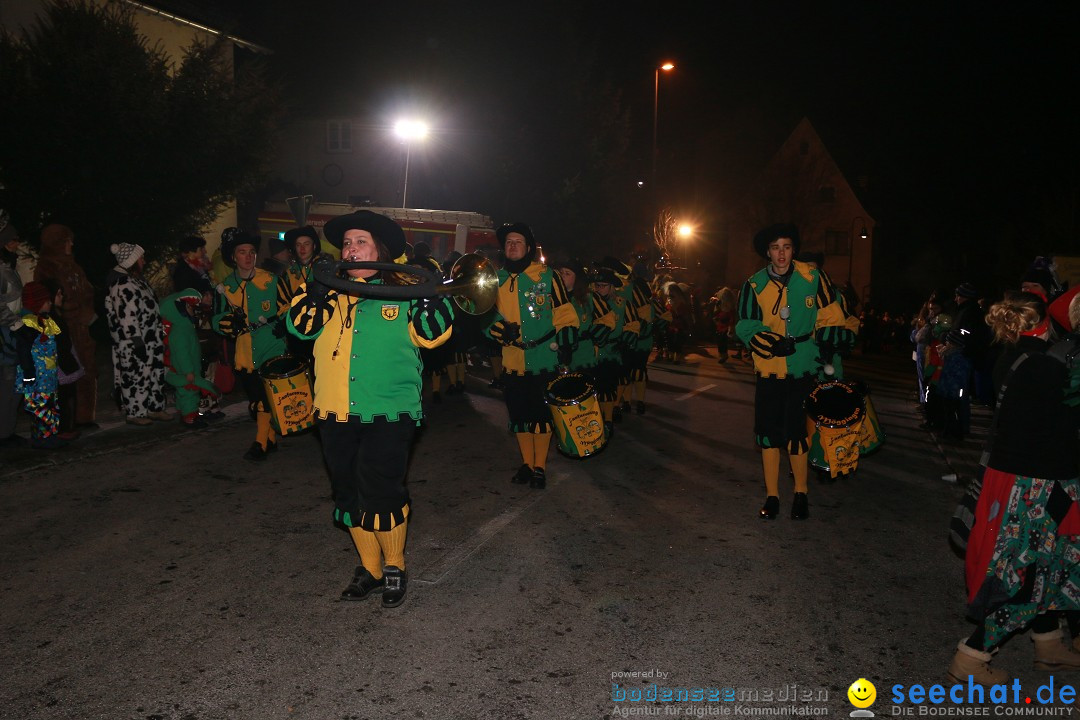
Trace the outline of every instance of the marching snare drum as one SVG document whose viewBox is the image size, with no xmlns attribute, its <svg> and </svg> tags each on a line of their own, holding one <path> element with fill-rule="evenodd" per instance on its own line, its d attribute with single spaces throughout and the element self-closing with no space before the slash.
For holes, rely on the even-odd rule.
<svg viewBox="0 0 1080 720">
<path fill-rule="evenodd" d="M 308 364 L 303 359 L 290 355 L 282 355 L 267 361 L 260 367 L 259 374 L 263 381 L 271 415 L 271 422 L 277 432 L 284 435 L 300 432 L 314 425 L 314 410 L 312 386 Z"/>
<path fill-rule="evenodd" d="M 558 450 L 571 457 L 584 458 L 599 452 L 606 444 L 603 416 L 593 387 L 586 376 L 580 373 L 568 373 L 558 377 L 549 383 L 545 395 L 545 400 L 551 412 L 558 442 Z"/>
</svg>

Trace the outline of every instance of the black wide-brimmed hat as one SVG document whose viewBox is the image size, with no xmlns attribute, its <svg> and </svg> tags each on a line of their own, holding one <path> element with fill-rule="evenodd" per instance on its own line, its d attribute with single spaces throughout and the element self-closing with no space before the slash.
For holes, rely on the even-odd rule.
<svg viewBox="0 0 1080 720">
<path fill-rule="evenodd" d="M 235 267 L 234 253 L 237 247 L 241 245 L 248 244 L 253 245 L 257 254 L 261 245 L 261 237 L 244 231 L 234 227 L 229 227 L 222 232 L 221 241 L 221 251 L 222 259 L 228 267 Z"/>
<path fill-rule="evenodd" d="M 798 256 L 801 245 L 798 228 L 792 223 L 777 223 L 759 231 L 753 238 L 753 246 L 756 252 L 763 257 L 768 258 L 768 248 L 771 243 L 781 238 L 788 238 L 792 241 L 793 249 L 793 256 Z"/>
<path fill-rule="evenodd" d="M 496 236 L 501 247 L 505 247 L 506 238 L 509 233 L 514 232 L 521 234 L 525 239 L 528 247 L 535 250 L 536 242 L 533 233 L 529 225 L 521 222 L 505 223 L 496 230 Z"/>
<path fill-rule="evenodd" d="M 286 247 L 296 256 L 296 242 L 299 237 L 310 237 L 313 241 L 313 257 L 319 255 L 321 251 L 321 246 L 318 231 L 313 227 L 310 225 L 291 229 L 285 232 L 283 240 Z"/>
<path fill-rule="evenodd" d="M 623 282 L 613 269 L 609 267 L 597 266 L 594 270 L 591 280 L 593 282 L 607 283 L 617 288 L 622 286 Z"/>
<path fill-rule="evenodd" d="M 596 268 L 607 268 L 613 271 L 616 275 L 629 276 L 632 272 L 632 268 L 625 263 L 612 256 L 606 256 L 596 263 Z"/>
<path fill-rule="evenodd" d="M 357 229 L 369 232 L 373 238 L 383 244 L 389 252 L 391 261 L 395 260 L 405 253 L 406 245 L 406 236 L 400 225 L 389 217 L 366 210 L 362 210 L 335 217 L 324 225 L 324 233 L 328 242 L 338 249 L 342 248 L 344 234 L 349 230 Z"/>
</svg>

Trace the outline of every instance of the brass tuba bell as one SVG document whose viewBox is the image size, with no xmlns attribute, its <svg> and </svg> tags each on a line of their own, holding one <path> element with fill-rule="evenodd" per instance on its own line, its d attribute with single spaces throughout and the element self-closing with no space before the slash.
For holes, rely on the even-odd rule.
<svg viewBox="0 0 1080 720">
<path fill-rule="evenodd" d="M 495 304 L 498 292 L 498 276 L 491 262 L 486 258 L 474 253 L 470 253 L 461 256 L 452 267 L 449 280 L 438 286 L 437 293 L 442 294 L 451 294 L 458 307 L 468 314 L 480 315 L 491 309 Z"/>
<path fill-rule="evenodd" d="M 494 306 L 498 292 L 498 276 L 489 260 L 477 254 L 471 253 L 462 256 L 453 267 L 448 280 L 440 282 L 437 274 L 430 270 L 416 266 L 393 263 L 336 261 L 330 255 L 320 256 L 313 264 L 313 274 L 316 280 L 328 287 L 348 295 L 370 298 L 397 299 L 428 298 L 447 294 L 452 295 L 455 303 L 462 311 L 471 314 L 483 314 Z M 351 281 L 338 275 L 341 270 L 368 269 L 415 275 L 421 280 L 417 283 L 394 285 L 371 284 Z"/>
</svg>

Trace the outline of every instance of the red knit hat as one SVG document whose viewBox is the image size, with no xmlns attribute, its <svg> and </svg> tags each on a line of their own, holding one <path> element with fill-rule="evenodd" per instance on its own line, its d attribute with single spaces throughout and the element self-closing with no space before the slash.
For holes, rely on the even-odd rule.
<svg viewBox="0 0 1080 720">
<path fill-rule="evenodd" d="M 37 315 L 43 306 L 53 300 L 50 290 L 44 283 L 33 281 L 28 283 L 23 287 L 22 294 L 22 304 L 25 309 Z"/>
</svg>

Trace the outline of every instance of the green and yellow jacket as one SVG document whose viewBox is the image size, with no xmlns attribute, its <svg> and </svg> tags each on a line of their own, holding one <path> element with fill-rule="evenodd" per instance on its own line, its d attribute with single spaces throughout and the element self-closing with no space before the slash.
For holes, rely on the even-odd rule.
<svg viewBox="0 0 1080 720">
<path fill-rule="evenodd" d="M 570 301 L 560 276 L 544 264 L 535 261 L 519 274 L 512 274 L 503 268 L 498 271 L 499 286 L 493 323 L 486 329 L 485 334 L 503 345 L 502 352 L 504 372 L 517 375 L 538 373 L 554 370 L 559 362 L 558 351 L 550 346 L 569 348 L 576 342 L 579 317 Z M 499 329 L 506 324 L 517 324 L 520 328 L 520 336 L 508 344 L 503 341 Z"/>
<path fill-rule="evenodd" d="M 289 306 L 288 290 L 278 277 L 265 270 L 257 268 L 251 280 L 241 280 L 233 270 L 223 281 L 224 295 L 219 291 L 215 294 L 215 313 L 212 319 L 212 326 L 215 331 L 222 332 L 220 325 L 222 319 L 232 312 L 230 305 L 241 308 L 246 315 L 248 324 L 255 327 L 249 332 L 245 332 L 236 337 L 234 367 L 239 370 L 255 371 L 268 360 L 286 353 L 286 346 L 279 323 Z"/>
<path fill-rule="evenodd" d="M 606 301 L 595 292 L 589 291 L 586 296 L 586 302 L 580 303 L 571 296 L 571 302 L 578 317 L 578 341 L 574 348 L 569 365 L 570 370 L 580 370 L 595 367 L 598 356 L 598 346 L 604 343 L 616 325 L 615 313 L 611 310 Z"/>
<path fill-rule="evenodd" d="M 636 349 L 640 328 L 640 322 L 637 317 L 634 306 L 634 290 L 632 286 L 625 284 L 620 287 L 612 289 L 607 299 L 614 317 L 614 324 L 611 332 L 605 342 L 598 345 L 598 362 L 623 362 L 622 354 L 625 349 Z"/>
<path fill-rule="evenodd" d="M 767 267 L 757 272 L 744 283 L 739 299 L 736 334 L 754 353 L 755 370 L 758 376 L 774 378 L 801 377 L 817 374 L 821 365 L 817 341 L 823 328 L 857 328 L 857 318 L 848 317 L 843 310 L 838 294 L 827 275 L 806 263 L 793 261 L 785 281 L 770 276 Z M 787 356 L 774 356 L 771 348 L 786 335 L 795 340 L 795 352 Z M 783 307 L 789 307 L 789 316 L 786 324 L 781 315 Z"/>
<path fill-rule="evenodd" d="M 422 369 L 419 348 L 435 348 L 451 338 L 454 309 L 453 302 L 437 301 L 428 306 L 416 299 L 382 299 L 353 297 L 330 290 L 323 300 L 308 299 L 306 284 L 294 297 L 288 317 L 288 331 L 302 339 L 314 339 L 315 384 L 314 403 L 317 418 L 346 422 L 352 415 L 364 422 L 372 422 L 377 416 L 396 422 L 403 413 L 417 423 L 422 417 L 421 401 Z"/>
</svg>

